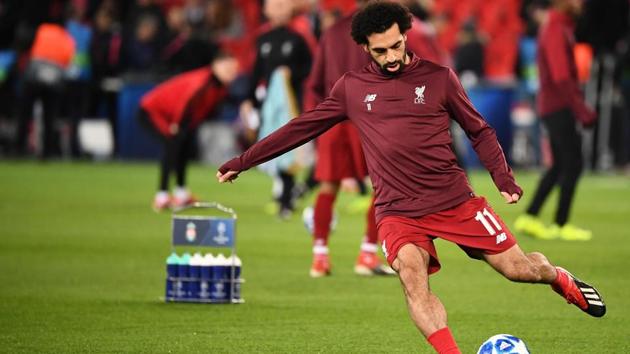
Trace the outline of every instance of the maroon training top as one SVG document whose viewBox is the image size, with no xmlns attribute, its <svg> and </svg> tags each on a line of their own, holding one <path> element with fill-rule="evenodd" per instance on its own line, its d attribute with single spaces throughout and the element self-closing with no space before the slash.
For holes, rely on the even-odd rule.
<svg viewBox="0 0 630 354">
<path fill-rule="evenodd" d="M 542 117 L 566 109 L 570 109 L 578 121 L 587 125 L 592 124 L 596 116 L 594 112 L 586 106 L 579 85 L 578 76 L 573 51 L 575 43 L 574 32 L 574 21 L 567 15 L 556 10 L 550 10 L 548 18 L 539 31 L 538 42 L 537 62 L 540 82 L 540 89 L 537 102 L 539 112 Z"/>
<path fill-rule="evenodd" d="M 376 220 L 380 221 L 386 215 L 417 217 L 454 207 L 472 196 L 472 189 L 463 170 L 458 166 L 451 146 L 450 117 L 460 124 L 471 140 L 474 148 L 500 191 L 522 194 L 520 187 L 516 184 L 494 131 L 473 107 L 452 69 L 419 59 L 410 52 L 411 60 L 399 75 L 391 77 L 383 74 L 377 64 L 371 63 L 359 71 L 346 73 L 334 86 L 328 98 L 313 110 L 304 113 L 253 146 L 241 155 L 220 167 L 221 172 L 246 170 L 304 144 L 345 119 L 352 121 L 358 129 L 375 193 Z"/>
</svg>

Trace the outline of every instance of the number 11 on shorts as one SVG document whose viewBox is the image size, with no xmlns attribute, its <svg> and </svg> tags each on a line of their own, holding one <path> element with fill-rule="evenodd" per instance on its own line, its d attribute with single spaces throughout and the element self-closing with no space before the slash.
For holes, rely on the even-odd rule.
<svg viewBox="0 0 630 354">
<path fill-rule="evenodd" d="M 484 207 L 483 211 L 478 211 L 476 214 L 475 220 L 479 221 L 483 225 L 490 235 L 495 235 L 497 231 L 501 231 L 502 229 L 500 225 L 492 214 Z M 495 228 L 493 228 L 488 219 L 491 221 Z"/>
</svg>

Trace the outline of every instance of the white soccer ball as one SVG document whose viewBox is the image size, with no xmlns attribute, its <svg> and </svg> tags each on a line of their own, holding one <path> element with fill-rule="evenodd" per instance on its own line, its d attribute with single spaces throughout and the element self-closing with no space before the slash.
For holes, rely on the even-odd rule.
<svg viewBox="0 0 630 354">
<path fill-rule="evenodd" d="M 302 217 L 303 222 L 310 235 L 313 235 L 314 231 L 314 207 L 308 206 L 303 210 Z M 335 212 L 333 212 L 333 216 L 330 224 L 330 228 L 331 232 L 335 229 L 337 222 L 337 216 Z"/>
<path fill-rule="evenodd" d="M 524 341 L 517 337 L 509 334 L 499 334 L 491 337 L 482 344 L 478 350 L 477 354 L 529 354 L 529 351 Z"/>
</svg>

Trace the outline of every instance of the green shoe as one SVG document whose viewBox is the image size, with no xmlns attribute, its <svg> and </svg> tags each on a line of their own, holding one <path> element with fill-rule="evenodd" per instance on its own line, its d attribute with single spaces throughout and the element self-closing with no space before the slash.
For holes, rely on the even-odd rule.
<svg viewBox="0 0 630 354">
<path fill-rule="evenodd" d="M 582 229 L 571 224 L 566 224 L 561 227 L 555 224 L 549 228 L 549 232 L 559 238 L 566 241 L 589 241 L 592 237 L 592 233 L 590 230 Z"/>
<path fill-rule="evenodd" d="M 559 238 L 558 234 L 550 233 L 548 229 L 540 219 L 534 216 L 526 214 L 523 214 L 516 219 L 515 224 L 515 229 L 516 231 L 527 235 L 537 239 L 548 240 Z"/>
</svg>

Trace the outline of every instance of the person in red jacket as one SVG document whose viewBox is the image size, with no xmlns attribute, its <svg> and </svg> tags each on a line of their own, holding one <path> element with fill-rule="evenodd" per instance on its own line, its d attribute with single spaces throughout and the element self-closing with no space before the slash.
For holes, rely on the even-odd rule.
<svg viewBox="0 0 630 354">
<path fill-rule="evenodd" d="M 143 96 L 140 103 L 139 120 L 163 142 L 163 155 L 161 159 L 159 187 L 153 202 L 153 208 L 158 211 L 171 207 L 181 207 L 189 204 L 195 200 L 186 186 L 186 169 L 191 142 L 198 126 L 217 106 L 227 94 L 227 87 L 236 77 L 238 69 L 237 61 L 229 56 L 220 56 L 212 62 L 209 66 L 180 74 L 164 82 Z M 176 177 L 176 185 L 172 198 L 168 191 L 169 177 L 172 172 Z"/>
<path fill-rule="evenodd" d="M 574 55 L 574 18 L 580 15 L 582 8 L 582 2 L 573 0 L 554 0 L 546 22 L 541 27 L 538 38 L 537 62 L 540 82 L 540 89 L 537 99 L 538 111 L 547 130 L 552 152 L 553 162 L 541 178 L 535 194 L 525 214 L 520 216 L 515 223 L 515 229 L 539 239 L 560 239 L 568 241 L 589 241 L 593 232 L 568 223 L 570 211 L 576 188 L 583 166 L 580 134 L 576 127 L 577 122 L 587 127 L 595 123 L 596 113 L 586 105 L 580 87 Z M 538 214 L 550 193 L 557 184 L 560 190 L 554 222 L 549 228 L 538 218 Z"/>
<path fill-rule="evenodd" d="M 569 302 L 592 316 L 601 317 L 607 312 L 602 298 L 594 287 L 578 279 L 562 268 L 553 266 L 543 254 L 536 252 L 525 254 L 510 231 L 485 198 L 475 195 L 465 173 L 458 165 L 451 147 L 450 121 L 454 120 L 463 128 L 506 203 L 517 203 L 523 192 L 516 182 L 493 130 L 473 106 L 453 70 L 421 59 L 406 50 L 406 32 L 411 26 L 410 14 L 403 5 L 378 1 L 370 4 L 356 14 L 352 23 L 352 38 L 372 56 L 372 62 L 359 70 L 346 73 L 337 81 L 327 98 L 314 109 L 304 113 L 253 146 L 241 155 L 223 164 L 215 175 L 220 183 L 233 181 L 241 172 L 306 143 L 341 122 L 349 120 L 354 123 L 363 146 L 368 170 L 375 189 L 375 212 L 379 235 L 388 262 L 399 275 L 413 323 L 438 353 L 461 353 L 448 327 L 446 310 L 429 285 L 429 276 L 441 268 L 434 241 L 437 237 L 455 243 L 471 258 L 483 260 L 510 281 L 548 284 Z"/>
</svg>

